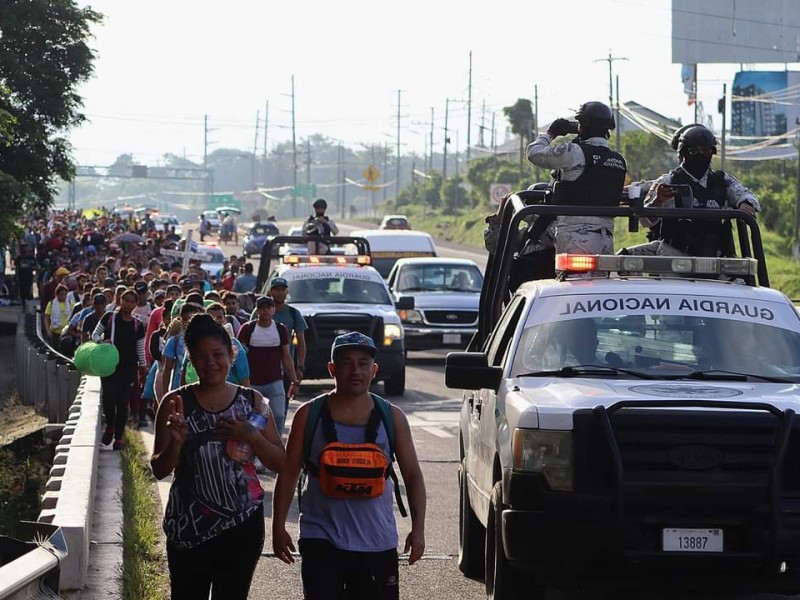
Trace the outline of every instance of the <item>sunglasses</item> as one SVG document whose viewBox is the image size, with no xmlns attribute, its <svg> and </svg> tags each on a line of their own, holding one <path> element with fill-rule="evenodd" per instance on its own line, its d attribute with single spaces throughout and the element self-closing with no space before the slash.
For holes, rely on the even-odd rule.
<svg viewBox="0 0 800 600">
<path fill-rule="evenodd" d="M 701 155 L 706 156 L 710 156 L 716 153 L 716 149 L 714 147 L 702 146 L 695 146 L 686 148 L 686 153 L 691 156 Z"/>
</svg>

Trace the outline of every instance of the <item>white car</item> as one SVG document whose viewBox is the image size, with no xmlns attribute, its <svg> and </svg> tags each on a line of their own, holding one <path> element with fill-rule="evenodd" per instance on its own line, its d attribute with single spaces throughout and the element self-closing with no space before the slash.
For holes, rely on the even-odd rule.
<svg viewBox="0 0 800 600">
<path fill-rule="evenodd" d="M 219 213 L 215 210 L 207 210 L 203 211 L 202 215 L 208 222 L 210 226 L 212 232 L 218 232 L 220 228 L 222 222 Z M 202 217 L 198 217 L 198 221 L 200 221 Z"/>
<path fill-rule="evenodd" d="M 207 255 L 211 260 L 203 260 L 200 265 L 209 276 L 212 279 L 219 277 L 222 270 L 225 258 L 222 249 L 215 245 L 201 244 L 197 244 L 197 252 Z"/>
<path fill-rule="evenodd" d="M 405 392 L 405 353 L 403 328 L 386 282 L 373 267 L 359 265 L 355 256 L 330 255 L 326 257 L 314 257 L 291 255 L 273 270 L 266 282 L 277 276 L 285 278 L 289 285 L 289 295 L 287 301 L 301 312 L 308 326 L 305 336 L 307 349 L 304 375 L 306 379 L 326 379 L 330 377 L 327 369 L 332 343 L 336 336 L 352 331 L 358 331 L 371 337 L 375 342 L 377 349 L 376 361 L 380 366 L 376 381 L 383 381 L 386 396 L 399 396 Z M 312 264 L 308 261 L 312 259 L 332 261 Z M 295 261 L 291 265 L 285 261 Z"/>
<path fill-rule="evenodd" d="M 800 422 L 794 412 L 800 408 L 800 317 L 789 299 L 777 290 L 710 278 L 707 272 L 740 282 L 757 274 L 755 259 L 617 256 L 561 258 L 562 277 L 525 283 L 511 296 L 479 349 L 447 355 L 446 385 L 465 390 L 460 419 L 460 570 L 471 576 L 484 575 L 492 598 L 544 598 L 547 588 L 698 586 L 705 591 L 729 589 L 796 594 L 800 591 L 800 571 L 791 568 L 800 558 Z M 577 269 L 607 277 L 570 276 Z M 645 264 L 649 276 L 636 276 Z"/>
<path fill-rule="evenodd" d="M 156 231 L 169 233 L 171 228 L 174 228 L 176 234 L 179 236 L 183 235 L 182 227 L 180 222 L 176 215 L 172 214 L 156 214 L 151 217 L 155 224 Z"/>
</svg>

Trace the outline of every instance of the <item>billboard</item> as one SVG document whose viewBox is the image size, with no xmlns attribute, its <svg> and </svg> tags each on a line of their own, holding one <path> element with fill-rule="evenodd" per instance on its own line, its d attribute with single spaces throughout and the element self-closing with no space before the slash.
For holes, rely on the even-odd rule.
<svg viewBox="0 0 800 600">
<path fill-rule="evenodd" d="M 742 2 L 727 0 L 672 0 L 672 63 L 692 64 L 727 63 L 785 63 L 800 62 L 800 3 L 796 0 L 766 0 Z"/>
</svg>

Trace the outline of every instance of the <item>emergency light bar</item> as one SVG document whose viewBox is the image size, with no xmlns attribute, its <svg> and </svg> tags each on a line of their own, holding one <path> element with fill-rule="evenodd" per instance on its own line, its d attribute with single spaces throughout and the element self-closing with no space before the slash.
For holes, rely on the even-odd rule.
<svg viewBox="0 0 800 600">
<path fill-rule="evenodd" d="M 690 274 L 744 276 L 757 275 L 758 261 L 752 258 L 684 257 L 613 255 L 593 255 L 559 254 L 556 257 L 556 270 L 565 273 L 599 272 L 604 273 L 617 272 L 661 274 Z"/>
<path fill-rule="evenodd" d="M 302 264 L 309 265 L 357 265 L 362 266 L 371 265 L 371 257 L 367 255 L 318 255 L 304 256 L 292 254 L 283 256 L 283 263 L 291 265 L 298 265 Z"/>
</svg>

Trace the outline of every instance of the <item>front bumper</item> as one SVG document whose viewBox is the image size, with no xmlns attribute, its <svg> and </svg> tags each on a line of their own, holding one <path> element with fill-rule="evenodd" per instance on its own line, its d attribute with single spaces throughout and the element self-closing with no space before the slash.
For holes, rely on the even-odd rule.
<svg viewBox="0 0 800 600">
<path fill-rule="evenodd" d="M 510 471 L 503 474 L 506 506 L 502 513 L 502 537 L 505 554 L 515 567 L 534 574 L 539 584 L 557 587 L 652 588 L 656 586 L 685 590 L 734 590 L 738 592 L 800 593 L 800 497 L 782 497 L 775 538 L 767 505 L 743 506 L 734 499 L 721 497 L 710 504 L 676 505 L 663 493 L 653 493 L 650 498 L 640 493 L 621 511 L 613 493 L 556 492 L 549 489 L 540 475 Z M 665 528 L 718 528 L 723 530 L 723 552 L 671 552 L 662 550 L 662 535 Z M 781 574 L 781 564 L 786 562 L 786 570 Z"/>
<path fill-rule="evenodd" d="M 405 323 L 403 327 L 406 341 L 405 345 L 407 350 L 427 350 L 444 348 L 465 349 L 477 330 L 476 328 L 451 328 L 424 326 L 417 326 Z"/>
</svg>

